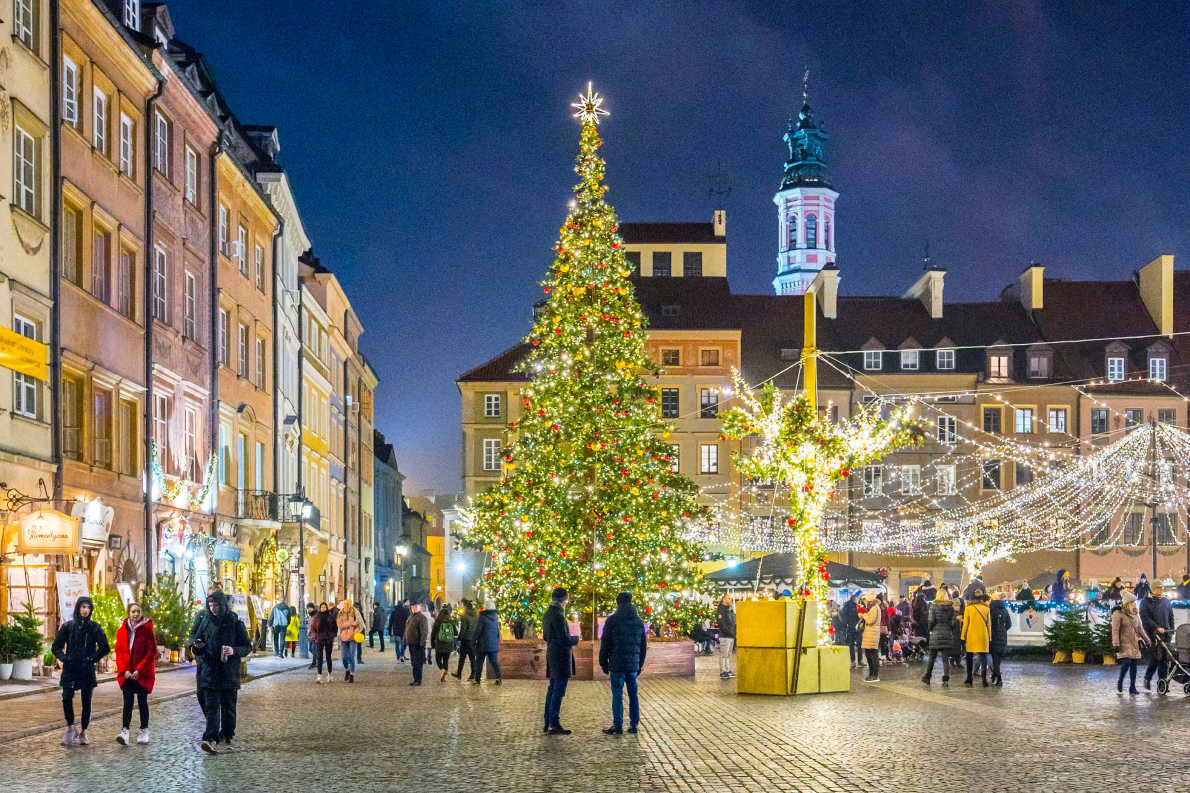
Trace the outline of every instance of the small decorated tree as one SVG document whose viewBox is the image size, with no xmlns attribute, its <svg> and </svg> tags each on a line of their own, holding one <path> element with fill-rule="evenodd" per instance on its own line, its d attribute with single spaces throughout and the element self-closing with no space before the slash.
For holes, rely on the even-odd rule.
<svg viewBox="0 0 1190 793">
<path fill-rule="evenodd" d="M 146 614 L 153 621 L 157 640 L 159 644 L 172 650 L 180 650 L 189 632 L 192 613 L 191 607 L 179 592 L 176 577 L 172 574 L 159 574 L 153 584 L 145 586 L 141 591 L 139 601 Z"/>
<path fill-rule="evenodd" d="M 116 634 L 125 614 L 124 606 L 117 592 L 108 588 L 95 593 L 92 597 L 93 603 L 93 620 L 102 627 L 110 646 L 114 646 Z"/>
<path fill-rule="evenodd" d="M 1085 651 L 1091 648 L 1093 642 L 1091 630 L 1083 610 L 1079 608 L 1072 608 L 1062 612 L 1060 617 L 1048 626 L 1044 632 L 1046 647 L 1052 651 L 1069 654 L 1075 651 Z"/>
</svg>

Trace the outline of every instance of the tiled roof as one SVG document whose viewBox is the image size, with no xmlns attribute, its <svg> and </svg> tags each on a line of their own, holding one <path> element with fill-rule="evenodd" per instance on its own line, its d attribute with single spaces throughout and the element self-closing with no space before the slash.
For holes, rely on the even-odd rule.
<svg viewBox="0 0 1190 793">
<path fill-rule="evenodd" d="M 528 352 L 529 346 L 522 342 L 506 350 L 483 364 L 468 371 L 459 376 L 458 381 L 463 382 L 508 381 L 524 381 L 529 379 L 523 373 L 512 371 L 515 366 Z"/>
<path fill-rule="evenodd" d="M 667 243 L 725 243 L 726 237 L 714 235 L 714 225 L 709 222 L 659 222 L 655 223 L 619 223 L 619 233 L 625 243 L 632 244 Z"/>
</svg>

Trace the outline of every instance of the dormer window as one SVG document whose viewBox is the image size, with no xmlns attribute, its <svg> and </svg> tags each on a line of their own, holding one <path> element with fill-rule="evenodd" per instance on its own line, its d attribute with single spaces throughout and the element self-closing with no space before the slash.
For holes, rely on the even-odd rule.
<svg viewBox="0 0 1190 793">
<path fill-rule="evenodd" d="M 1167 376 L 1167 359 L 1164 357 L 1150 357 L 1148 362 L 1149 364 L 1149 378 L 1156 381 L 1165 381 Z"/>
<path fill-rule="evenodd" d="M 124 0 L 123 5 L 123 14 L 125 26 L 138 31 L 140 30 L 140 0 Z"/>
<path fill-rule="evenodd" d="M 987 366 L 989 379 L 1008 379 L 1011 375 L 1011 364 L 1009 353 L 997 352 L 988 355 L 988 362 Z"/>
<path fill-rule="evenodd" d="M 866 350 L 863 354 L 863 368 L 867 371 L 879 371 L 882 367 L 882 350 Z"/>
<path fill-rule="evenodd" d="M 936 352 L 936 368 L 940 370 L 951 370 L 955 369 L 955 350 L 951 349 L 938 349 Z"/>
<path fill-rule="evenodd" d="M 1122 356 L 1109 356 L 1107 359 L 1107 379 L 1111 382 L 1122 382 L 1125 378 L 1125 358 Z"/>
<path fill-rule="evenodd" d="M 653 252 L 652 257 L 653 277 L 670 277 L 672 272 L 672 256 L 671 252 Z"/>
<path fill-rule="evenodd" d="M 1052 376 L 1052 354 L 1048 352 L 1037 351 L 1028 353 L 1028 377 L 1036 379 L 1044 379 Z"/>
<path fill-rule="evenodd" d="M 900 354 L 900 366 L 903 371 L 915 371 L 919 369 L 919 350 L 902 350 Z"/>
</svg>

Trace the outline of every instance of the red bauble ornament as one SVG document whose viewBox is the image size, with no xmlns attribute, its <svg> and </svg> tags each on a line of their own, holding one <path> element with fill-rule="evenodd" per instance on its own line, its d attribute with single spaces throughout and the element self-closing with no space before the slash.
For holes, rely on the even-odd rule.
<svg viewBox="0 0 1190 793">
<path fill-rule="evenodd" d="M 551 288 L 548 286 L 547 286 L 543 288 L 544 293 L 548 294 L 549 292 L 550 294 Z"/>
</svg>

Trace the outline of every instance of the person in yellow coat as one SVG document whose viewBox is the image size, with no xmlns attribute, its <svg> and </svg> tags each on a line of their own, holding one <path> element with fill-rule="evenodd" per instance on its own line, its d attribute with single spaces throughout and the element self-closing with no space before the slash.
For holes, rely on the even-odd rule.
<svg viewBox="0 0 1190 793">
<path fill-rule="evenodd" d="M 287 652 L 290 657 L 296 657 L 296 653 L 297 643 L 299 639 L 300 626 L 300 622 L 295 608 L 291 606 L 289 609 L 289 619 L 285 635 L 286 647 L 283 651 L 283 656 Z"/>
<path fill-rule="evenodd" d="M 988 656 L 991 631 L 991 617 L 987 594 L 978 588 L 973 594 L 971 601 L 964 610 L 961 637 L 965 645 L 967 674 L 965 681 L 966 687 L 973 684 L 973 665 L 979 665 L 983 686 L 987 687 Z"/>
<path fill-rule="evenodd" d="M 869 673 L 864 682 L 879 682 L 879 644 L 881 628 L 881 612 L 880 603 L 874 598 L 868 598 L 866 602 L 866 610 L 859 618 L 863 626 L 861 643 L 869 668 Z"/>
</svg>

